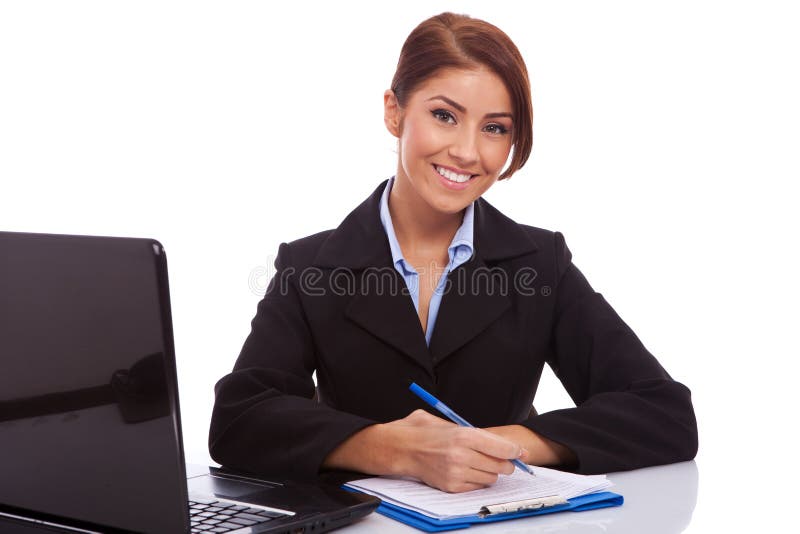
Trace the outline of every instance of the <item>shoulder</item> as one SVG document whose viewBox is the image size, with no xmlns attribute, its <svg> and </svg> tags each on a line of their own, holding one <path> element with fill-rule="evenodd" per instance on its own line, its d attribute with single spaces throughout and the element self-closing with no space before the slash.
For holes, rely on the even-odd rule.
<svg viewBox="0 0 800 534">
<path fill-rule="evenodd" d="M 562 239 L 563 241 L 563 235 L 558 231 L 543 228 L 524 224 L 517 224 L 529 237 L 531 239 L 541 245 L 553 245 L 557 240 Z"/>
<path fill-rule="evenodd" d="M 565 251 L 568 252 L 564 236 L 560 231 L 547 229 L 523 224 L 518 225 L 527 233 L 532 240 L 540 244 L 540 249 L 546 252 L 550 252 L 559 255 L 563 255 Z"/>
<path fill-rule="evenodd" d="M 385 232 L 380 221 L 379 210 L 380 197 L 387 182 L 383 181 L 371 195 L 346 216 L 337 228 L 323 231 L 306 237 L 282 244 L 277 258 L 285 265 L 292 265 L 296 267 L 312 267 L 331 268 L 344 267 L 357 269 L 375 265 L 383 265 L 391 257 Z"/>
<path fill-rule="evenodd" d="M 283 265 L 299 266 L 303 267 L 312 265 L 320 250 L 331 235 L 336 230 L 332 229 L 328 229 L 311 235 L 288 242 L 284 242 L 280 246 L 278 254 L 280 260 Z"/>
<path fill-rule="evenodd" d="M 534 255 L 540 258 L 554 255 L 557 260 L 563 259 L 566 249 L 564 237 L 560 232 L 516 222 L 504 214 L 482 198 L 477 201 L 476 210 L 475 236 L 482 255 L 491 260 L 512 258 L 522 256 Z"/>
</svg>

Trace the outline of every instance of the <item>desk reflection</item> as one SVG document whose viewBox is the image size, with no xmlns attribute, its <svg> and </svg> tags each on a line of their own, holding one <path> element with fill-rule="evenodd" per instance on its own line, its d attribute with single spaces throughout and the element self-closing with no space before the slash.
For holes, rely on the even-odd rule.
<svg viewBox="0 0 800 534">
<path fill-rule="evenodd" d="M 565 512 L 512 520 L 469 528 L 469 532 L 497 533 L 546 533 L 595 534 L 600 533 L 639 534 L 673 534 L 683 532 L 690 523 L 697 499 L 699 475 L 696 463 L 693 461 L 609 474 L 609 479 L 616 485 L 608 490 L 622 494 L 626 500 L 623 506 L 582 512 Z M 415 529 L 393 521 L 385 517 L 374 514 L 363 520 L 341 531 L 349 533 L 383 532 L 388 534 L 419 532 Z"/>
</svg>

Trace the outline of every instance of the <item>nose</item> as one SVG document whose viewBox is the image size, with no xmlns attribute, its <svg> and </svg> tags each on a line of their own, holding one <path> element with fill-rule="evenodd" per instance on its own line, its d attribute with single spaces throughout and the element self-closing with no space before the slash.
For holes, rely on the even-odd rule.
<svg viewBox="0 0 800 534">
<path fill-rule="evenodd" d="M 478 135 L 469 128 L 460 128 L 453 139 L 448 151 L 449 155 L 461 165 L 459 166 L 468 167 L 476 163 L 479 159 L 478 144 Z"/>
</svg>

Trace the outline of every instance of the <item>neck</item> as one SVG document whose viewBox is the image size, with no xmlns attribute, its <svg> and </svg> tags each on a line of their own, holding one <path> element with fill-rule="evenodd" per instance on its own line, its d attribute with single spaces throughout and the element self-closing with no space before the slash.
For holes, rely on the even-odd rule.
<svg viewBox="0 0 800 534">
<path fill-rule="evenodd" d="M 437 255 L 446 254 L 446 250 L 456 232 L 462 223 L 464 210 L 454 213 L 443 213 L 436 210 L 426 203 L 405 180 L 396 178 L 389 196 L 389 208 L 395 233 L 404 253 L 415 255 L 420 252 L 427 253 L 433 252 Z"/>
</svg>

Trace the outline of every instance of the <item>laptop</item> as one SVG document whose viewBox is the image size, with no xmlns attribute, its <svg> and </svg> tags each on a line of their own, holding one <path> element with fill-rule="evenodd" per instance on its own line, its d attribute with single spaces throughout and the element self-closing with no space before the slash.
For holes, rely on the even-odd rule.
<svg viewBox="0 0 800 534">
<path fill-rule="evenodd" d="M 184 459 L 165 250 L 159 242 L 148 239 L 32 234 L 0 232 L 0 532 L 140 532 L 158 534 L 206 532 L 254 533 L 269 532 L 322 532 L 345 525 L 372 512 L 380 501 L 321 483 L 271 482 L 249 474 L 209 468 L 187 472 Z"/>
</svg>

